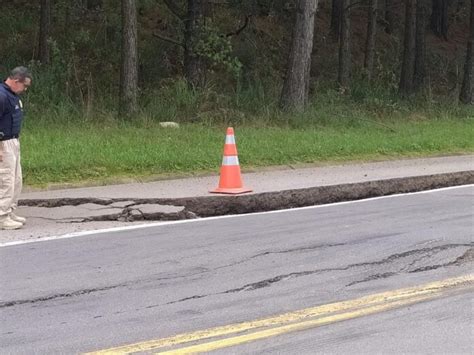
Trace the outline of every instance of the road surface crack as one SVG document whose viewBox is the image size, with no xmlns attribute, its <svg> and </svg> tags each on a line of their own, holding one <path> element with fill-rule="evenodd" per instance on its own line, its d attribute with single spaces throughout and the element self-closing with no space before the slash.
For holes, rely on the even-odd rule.
<svg viewBox="0 0 474 355">
<path fill-rule="evenodd" d="M 412 261 L 409 265 L 399 268 L 398 270 L 388 271 L 384 273 L 379 273 L 373 274 L 361 280 L 354 281 L 348 284 L 347 287 L 366 282 L 390 277 L 398 274 L 424 272 L 450 266 L 459 266 L 466 263 L 472 262 L 474 259 L 474 252 L 472 247 L 473 243 L 469 244 L 451 244 L 430 248 L 426 248 L 415 250 L 406 253 L 398 254 L 400 255 L 404 255 L 404 257 L 414 255 L 422 255 L 419 257 Z M 462 255 L 451 261 L 444 263 L 419 267 L 412 269 L 411 268 L 416 266 L 416 264 L 425 259 L 429 259 L 438 253 L 445 250 L 460 247 L 471 247 L 466 251 Z M 386 259 L 392 258 L 390 257 Z"/>
<path fill-rule="evenodd" d="M 154 283 L 158 281 L 166 281 L 179 279 L 196 276 L 208 272 L 208 270 L 204 270 L 206 271 L 201 271 L 189 273 L 185 275 L 175 275 L 167 277 L 157 277 L 153 278 L 141 279 L 103 287 L 99 288 L 85 289 L 67 293 L 62 293 L 46 296 L 39 297 L 31 299 L 17 300 L 4 302 L 0 302 L 0 309 L 19 305 L 28 304 L 33 304 L 41 302 L 45 302 L 58 299 L 87 295 L 98 292 L 102 291 L 106 291 L 118 288 L 126 287 L 130 287 L 143 284 L 150 283 Z M 193 298 L 199 298 L 198 296 Z"/>
<path fill-rule="evenodd" d="M 166 305 L 178 303 L 194 299 L 198 299 L 218 295 L 234 293 L 245 291 L 252 291 L 272 286 L 272 285 L 282 281 L 305 276 L 335 271 L 346 271 L 351 269 L 372 266 L 376 266 L 390 264 L 398 260 L 417 255 L 423 255 L 419 260 L 424 259 L 425 254 L 433 254 L 450 249 L 464 247 L 470 247 L 469 250 L 455 260 L 446 264 L 445 266 L 458 265 L 469 262 L 474 258 L 472 250 L 473 243 L 467 244 L 449 244 L 427 248 L 411 250 L 401 253 L 393 254 L 383 259 L 370 262 L 358 263 L 350 264 L 344 267 L 319 269 L 298 272 L 294 272 L 287 274 L 278 275 L 271 278 L 252 283 L 236 288 L 220 292 L 208 294 L 195 295 L 166 303 Z M 400 270 L 395 271 L 389 271 L 382 273 L 373 274 L 362 280 L 349 283 L 346 287 L 361 283 L 383 278 L 387 278 L 398 274 Z M 415 272 L 413 271 L 404 271 L 407 272 Z M 418 271 L 426 271 L 421 269 Z"/>
<path fill-rule="evenodd" d="M 470 247 L 465 253 L 454 260 L 446 263 L 433 265 L 422 267 L 409 271 L 409 273 L 414 273 L 427 271 L 431 270 L 435 270 L 444 267 L 455 266 L 459 266 L 474 261 L 474 249 Z"/>
<path fill-rule="evenodd" d="M 219 270 L 225 268 L 231 267 L 242 264 L 254 259 L 266 256 L 273 255 L 292 253 L 304 252 L 308 251 L 321 250 L 329 248 L 360 244 L 369 241 L 378 239 L 391 237 L 395 237 L 400 235 L 400 233 L 392 233 L 388 234 L 379 234 L 372 236 L 367 237 L 362 240 L 358 240 L 346 242 L 336 243 L 327 243 L 305 246 L 288 249 L 280 250 L 271 250 L 262 252 L 251 256 L 240 261 L 220 266 L 213 269 L 211 271 Z"/>
<path fill-rule="evenodd" d="M 69 293 L 61 293 L 53 295 L 35 298 L 33 299 L 18 300 L 5 302 L 0 302 L 0 308 L 5 308 L 19 305 L 28 304 L 32 304 L 54 300 L 59 299 L 69 298 L 79 296 L 91 294 L 96 292 L 105 291 L 125 286 L 126 285 L 114 285 L 100 288 L 86 289 L 73 292 Z"/>
<path fill-rule="evenodd" d="M 298 252 L 311 251 L 320 249 L 324 249 L 333 247 L 342 246 L 346 245 L 346 243 L 335 243 L 331 244 L 330 243 L 326 244 L 320 244 L 309 246 L 307 246 L 282 250 L 267 251 L 256 254 L 239 261 L 214 268 L 212 271 L 219 270 L 225 268 L 231 267 L 242 264 L 254 259 L 266 256 L 275 254 L 275 255 L 279 254 L 294 253 Z"/>
</svg>

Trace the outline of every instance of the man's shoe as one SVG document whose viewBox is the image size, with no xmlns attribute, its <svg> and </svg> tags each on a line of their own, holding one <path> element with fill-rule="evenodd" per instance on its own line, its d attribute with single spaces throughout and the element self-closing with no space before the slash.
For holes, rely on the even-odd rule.
<svg viewBox="0 0 474 355">
<path fill-rule="evenodd" d="M 10 212 L 10 217 L 13 221 L 18 222 L 24 224 L 26 223 L 26 218 L 22 217 L 17 215 L 12 212 L 11 214 Z"/>
<path fill-rule="evenodd" d="M 13 230 L 21 228 L 23 225 L 22 223 L 12 220 L 9 216 L 0 221 L 0 229 L 7 230 Z"/>
</svg>

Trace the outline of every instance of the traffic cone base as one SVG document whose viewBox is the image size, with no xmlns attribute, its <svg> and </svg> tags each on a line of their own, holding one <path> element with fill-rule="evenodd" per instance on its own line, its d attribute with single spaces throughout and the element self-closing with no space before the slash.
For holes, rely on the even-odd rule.
<svg viewBox="0 0 474 355">
<path fill-rule="evenodd" d="M 217 188 L 209 192 L 214 193 L 233 194 L 238 194 L 251 192 L 254 190 L 250 189 L 248 189 L 244 187 L 242 188 Z"/>
</svg>

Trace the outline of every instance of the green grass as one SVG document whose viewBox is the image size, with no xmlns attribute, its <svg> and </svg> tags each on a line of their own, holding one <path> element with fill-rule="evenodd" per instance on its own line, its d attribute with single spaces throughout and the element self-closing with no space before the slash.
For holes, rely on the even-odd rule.
<svg viewBox="0 0 474 355">
<path fill-rule="evenodd" d="M 32 186 L 45 186 L 49 184 L 86 181 L 98 184 L 122 179 L 126 177 L 141 178 L 176 176 L 206 173 L 218 173 L 220 165 L 225 134 L 225 125 L 207 126 L 200 124 L 184 124 L 178 129 L 165 129 L 152 122 L 145 124 L 115 123 L 104 125 L 93 123 L 82 124 L 75 122 L 62 125 L 56 128 L 53 124 L 35 123 L 30 120 L 26 125 L 22 137 L 22 159 L 25 184 Z M 342 124 L 317 124 L 293 128 L 286 125 L 248 124 L 234 126 L 242 170 L 265 166 L 304 163 L 319 163 L 367 160 L 389 159 L 459 153 L 469 153 L 474 151 L 473 119 L 436 119 L 416 121 L 405 120 L 389 123 L 382 123 L 369 120 Z"/>
<path fill-rule="evenodd" d="M 395 93 L 378 86 L 356 85 L 351 93 L 344 95 L 330 87 L 320 88 L 305 112 L 292 114 L 281 112 L 277 105 L 280 88 L 276 85 L 257 85 L 232 92 L 220 91 L 218 87 L 211 85 L 201 90 L 189 90 L 183 82 L 170 80 L 153 90 L 142 92 L 140 100 L 141 111 L 130 123 L 116 119 L 116 105 L 112 92 L 96 95 L 89 105 L 74 102 L 66 97 L 51 97 L 50 92 L 42 89 L 43 85 L 33 89 L 25 97 L 26 117 L 22 138 L 22 157 L 25 185 L 45 187 L 50 184 L 77 183 L 101 184 L 120 181 L 125 178 L 144 179 L 201 174 L 218 173 L 221 162 L 226 126 L 235 127 L 241 167 L 244 171 L 266 166 L 305 163 L 327 164 L 336 162 L 390 159 L 474 152 L 474 107 L 459 105 L 446 99 L 438 102 L 433 98 L 400 99 Z M 159 121 L 178 121 L 182 126 L 178 129 L 164 129 L 159 126 Z"/>
</svg>

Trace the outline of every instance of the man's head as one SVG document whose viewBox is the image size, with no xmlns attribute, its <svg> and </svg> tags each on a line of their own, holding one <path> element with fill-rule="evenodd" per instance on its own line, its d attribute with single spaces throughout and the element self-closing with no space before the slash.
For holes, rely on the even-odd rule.
<svg viewBox="0 0 474 355">
<path fill-rule="evenodd" d="M 28 89 L 31 84 L 32 80 L 32 75 L 26 67 L 19 66 L 13 69 L 5 82 L 15 94 L 19 95 L 23 93 Z"/>
</svg>

